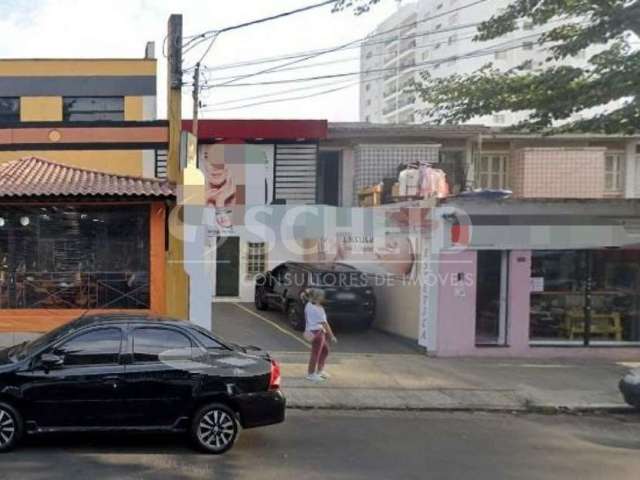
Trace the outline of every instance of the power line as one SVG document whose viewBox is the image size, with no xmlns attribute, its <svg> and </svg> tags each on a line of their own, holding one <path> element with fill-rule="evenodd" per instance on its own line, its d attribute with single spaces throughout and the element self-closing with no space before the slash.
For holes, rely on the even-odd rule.
<svg viewBox="0 0 640 480">
<path fill-rule="evenodd" d="M 278 69 L 277 73 L 288 71 L 298 70 L 342 63 L 357 61 L 361 59 L 361 57 L 354 57 L 356 56 L 346 58 L 298 66 Z M 210 77 L 208 81 L 221 81 L 236 78 L 238 75 L 228 75 L 230 76 L 218 77 Z M 449 45 L 473 38 L 475 34 L 456 38 L 455 41 L 449 42 Z M 438 45 L 442 43 L 441 41 L 421 45 L 421 48 L 429 47 Z M 387 53 L 373 54 L 372 57 L 379 57 L 388 56 Z"/>
<path fill-rule="evenodd" d="M 218 109 L 208 109 L 205 111 L 223 111 L 247 108 L 254 106 L 284 102 L 314 97 L 323 95 L 346 89 L 361 83 L 382 79 L 385 77 L 383 76 L 378 77 L 363 79 L 345 86 L 308 95 L 296 97 L 290 97 L 262 102 L 258 102 L 226 108 Z M 440 63 L 444 63 L 453 60 L 461 60 L 475 58 L 488 55 L 492 55 L 498 52 L 502 52 L 511 50 L 522 47 L 520 45 L 515 45 L 505 48 L 499 48 L 483 49 L 469 52 L 462 56 L 453 56 L 444 58 L 436 59 L 415 65 L 418 66 Z M 237 103 L 240 99 L 233 101 L 228 101 L 217 104 L 209 105 L 212 106 L 221 105 L 231 103 Z M 270 95 L 257 96 L 252 98 L 262 98 L 276 95 L 275 93 Z M 316 85 L 308 89 L 320 87 Z M 520 40 L 528 37 L 522 37 Z M 509 42 L 503 42 L 504 44 Z"/>
<path fill-rule="evenodd" d="M 301 91 L 311 90 L 323 87 L 333 86 L 347 82 L 351 83 L 353 81 L 349 79 L 336 82 L 334 81 L 313 85 L 291 89 L 281 90 L 274 92 L 266 94 L 261 94 L 253 96 L 238 98 L 239 99 L 228 100 L 207 105 L 208 104 L 203 105 L 206 107 L 211 106 L 218 106 L 225 105 L 263 98 L 267 98 L 289 93 Z"/>
<path fill-rule="evenodd" d="M 203 111 L 225 111 L 241 109 L 262 105 L 290 101 L 305 99 L 328 94 L 347 89 L 359 84 L 360 80 L 355 82 L 352 82 L 347 85 L 330 89 L 312 94 L 305 95 L 265 101 L 252 103 L 233 107 L 229 107 L 220 109 L 206 109 Z"/>
<path fill-rule="evenodd" d="M 363 37 L 357 40 L 349 42 L 349 44 L 354 44 L 362 42 L 372 45 L 386 42 L 386 40 L 375 42 L 368 42 L 372 38 L 382 36 L 394 31 L 403 30 L 414 27 L 421 23 L 433 20 L 471 7 L 489 1 L 487 0 L 478 0 L 428 17 L 408 23 Z M 305 56 L 323 52 L 326 51 L 322 49 L 303 53 L 298 56 Z M 186 45 L 198 37 L 216 32 L 215 29 L 202 34 L 189 37 L 187 38 L 193 38 Z M 283 60 L 298 57 L 297 56 L 274 57 L 274 61 Z M 413 35 L 399 38 L 400 40 L 420 36 L 429 35 L 425 34 Z M 470 28 L 479 25 L 480 21 L 463 27 L 461 28 Z M 445 29 L 438 31 L 443 33 L 453 29 Z M 358 48 L 361 46 L 356 44 L 353 48 Z M 227 29 L 222 29 L 217 32 L 227 31 Z M 333 50 L 334 47 L 330 47 L 329 50 Z M 265 61 L 259 63 L 271 63 Z M 190 46 L 188 49 L 194 48 Z M 205 40 L 200 39 L 200 42 Z M 226 68 L 233 68 L 231 67 L 223 67 Z M 454 28 L 459 29 L 460 27 Z M 217 69 L 222 69 L 217 67 Z M 317 5 L 321 6 L 322 4 Z"/>
<path fill-rule="evenodd" d="M 321 79 L 338 78 L 346 77 L 355 75 L 375 73 L 389 71 L 394 71 L 399 70 L 395 67 L 390 68 L 380 68 L 367 70 L 363 72 L 359 70 L 357 71 L 307 77 L 301 77 L 293 79 L 288 79 L 267 81 L 247 83 L 223 84 L 215 84 L 211 87 L 235 87 L 246 86 L 269 85 L 310 81 Z M 454 60 L 467 58 L 468 54 L 473 54 L 479 52 L 486 52 L 495 53 L 502 50 L 495 48 L 501 45 L 508 44 L 514 42 L 519 42 L 526 39 L 539 36 L 539 33 L 536 33 L 510 40 L 494 46 L 481 49 L 472 50 L 466 54 L 453 56 L 417 63 L 409 67 L 413 68 L 418 66 L 429 65 L 446 62 Z M 503 51 L 511 50 L 517 48 L 521 48 L 521 44 L 518 44 Z"/>
<path fill-rule="evenodd" d="M 187 37 L 189 40 L 183 44 L 183 49 L 192 49 L 196 45 L 206 40 L 211 34 L 216 36 L 222 33 L 244 28 L 255 25 L 279 19 L 328 5 L 335 4 L 337 0 L 328 0 L 296 9 L 265 17 L 264 17 L 219 29 L 214 29 L 206 31 L 200 34 Z"/>
</svg>

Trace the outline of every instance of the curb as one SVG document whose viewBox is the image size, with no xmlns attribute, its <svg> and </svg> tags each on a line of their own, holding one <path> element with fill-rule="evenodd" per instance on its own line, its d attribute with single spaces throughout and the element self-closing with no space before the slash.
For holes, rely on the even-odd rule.
<svg viewBox="0 0 640 480">
<path fill-rule="evenodd" d="M 530 406 L 512 407 L 490 406 L 474 406 L 440 407 L 436 406 L 412 407 L 366 406 L 359 407 L 355 406 L 327 405 L 318 406 L 298 405 L 287 405 L 287 410 L 302 411 L 329 411 L 362 412 L 374 411 L 389 412 L 448 412 L 457 413 L 461 412 L 478 413 L 527 414 L 552 415 L 573 415 L 590 414 L 597 415 L 620 414 L 640 414 L 640 412 L 632 407 L 619 405 L 611 406 L 600 405 L 588 406 Z"/>
</svg>

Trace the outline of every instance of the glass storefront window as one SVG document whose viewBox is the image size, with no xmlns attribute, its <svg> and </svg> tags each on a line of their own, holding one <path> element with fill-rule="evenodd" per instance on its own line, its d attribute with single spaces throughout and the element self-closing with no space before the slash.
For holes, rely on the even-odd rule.
<svg viewBox="0 0 640 480">
<path fill-rule="evenodd" d="M 530 328 L 530 340 L 534 343 L 547 343 L 551 341 L 582 345 L 640 342 L 640 250 L 595 250 L 591 251 L 535 251 L 532 255 Z"/>
<path fill-rule="evenodd" d="M 149 309 L 149 208 L 145 206 L 6 206 L 0 207 L 0 309 Z"/>
<path fill-rule="evenodd" d="M 640 342 L 640 250 L 601 250 L 592 252 L 591 299 L 592 311 L 590 344 L 599 344 L 611 342 Z"/>
<path fill-rule="evenodd" d="M 570 325 L 573 313 L 584 311 L 585 303 L 586 258 L 584 251 L 537 251 L 532 253 L 531 292 L 530 321 L 530 340 L 534 341 L 549 340 L 583 343 L 584 331 Z"/>
</svg>

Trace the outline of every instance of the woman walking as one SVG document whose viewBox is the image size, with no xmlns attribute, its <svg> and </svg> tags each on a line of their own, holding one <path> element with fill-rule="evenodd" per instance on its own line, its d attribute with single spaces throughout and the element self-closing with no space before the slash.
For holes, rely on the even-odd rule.
<svg viewBox="0 0 640 480">
<path fill-rule="evenodd" d="M 328 374 L 324 371 L 325 364 L 329 353 L 328 341 L 338 342 L 328 322 L 326 313 L 323 307 L 325 296 L 323 290 L 313 289 L 308 293 L 309 301 L 305 307 L 305 317 L 306 323 L 305 334 L 305 338 L 311 342 L 311 352 L 309 362 L 307 379 L 313 382 L 320 382 L 329 378 Z"/>
</svg>

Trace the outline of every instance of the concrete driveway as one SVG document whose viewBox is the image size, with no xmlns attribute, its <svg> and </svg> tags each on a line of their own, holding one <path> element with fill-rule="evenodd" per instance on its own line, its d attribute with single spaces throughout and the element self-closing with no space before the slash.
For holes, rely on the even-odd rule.
<svg viewBox="0 0 640 480">
<path fill-rule="evenodd" d="M 241 344 L 250 344 L 257 345 L 266 350 L 278 352 L 306 352 L 310 349 L 301 332 L 294 331 L 288 324 L 286 314 L 274 311 L 258 311 L 253 304 L 245 303 L 225 303 L 213 303 L 213 315 L 212 328 L 213 332 L 230 341 Z M 375 330 L 367 331 L 336 331 L 339 342 L 331 347 L 334 353 L 357 354 L 420 354 L 418 346 Z"/>
</svg>

